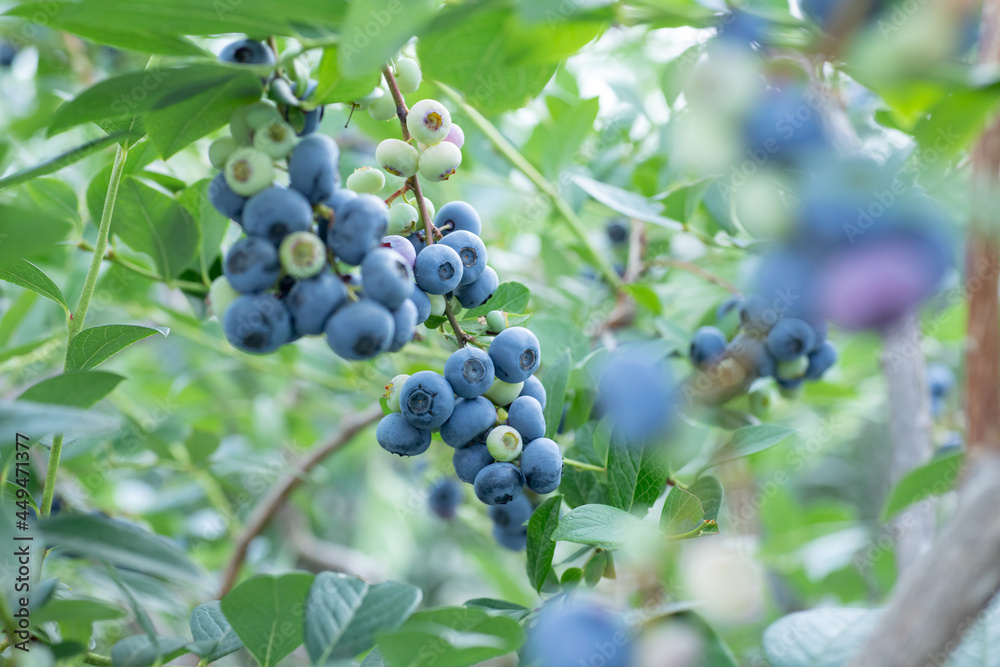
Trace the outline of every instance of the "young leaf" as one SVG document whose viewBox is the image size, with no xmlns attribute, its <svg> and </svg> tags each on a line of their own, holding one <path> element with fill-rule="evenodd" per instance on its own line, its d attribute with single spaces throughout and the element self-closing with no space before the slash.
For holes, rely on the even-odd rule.
<svg viewBox="0 0 1000 667">
<path fill-rule="evenodd" d="M 193 610 L 190 621 L 190 627 L 194 641 L 188 648 L 208 662 L 212 662 L 232 653 L 243 647 L 243 644 L 222 612 L 220 601 L 214 600 L 198 606 Z"/>
<path fill-rule="evenodd" d="M 107 395 L 125 378 L 119 375 L 100 371 L 71 371 L 44 380 L 30 387 L 17 398 L 19 400 L 61 405 L 79 408 L 89 408 Z"/>
<path fill-rule="evenodd" d="M 524 634 L 516 620 L 502 616 L 493 616 L 480 609 L 469 607 L 446 607 L 417 612 L 397 630 L 378 636 L 378 648 L 387 663 L 393 667 L 409 667 L 414 664 L 414 656 L 433 656 L 433 667 L 464 667 L 507 654 L 517 650 L 524 641 Z"/>
<path fill-rule="evenodd" d="M 908 472 L 893 488 L 882 512 L 882 520 L 887 521 L 910 505 L 934 495 L 940 495 L 953 489 L 958 481 L 964 460 L 964 452 L 956 451 L 935 459 Z"/>
<path fill-rule="evenodd" d="M 146 634 L 131 636 L 121 640 L 112 647 L 111 652 L 112 666 L 117 667 L 146 667 L 163 664 L 186 652 L 187 639 L 161 636 L 155 638 L 155 642 Z"/>
<path fill-rule="evenodd" d="M 69 308 L 61 291 L 55 283 L 39 268 L 26 260 L 22 259 L 6 265 L 0 265 L 0 278 L 6 281 L 32 291 L 58 304 L 68 313 Z"/>
<path fill-rule="evenodd" d="M 303 617 L 305 599 L 314 578 L 313 574 L 299 573 L 290 573 L 281 576 L 263 575 L 256 576 L 240 584 L 221 600 L 221 608 L 226 618 L 245 646 L 263 667 L 273 667 L 302 643 L 304 622 Z"/>
<path fill-rule="evenodd" d="M 66 369 L 72 371 L 85 371 L 96 367 L 118 352 L 138 341 L 158 333 L 167 336 L 170 329 L 158 327 L 154 328 L 135 325 L 106 325 L 84 329 L 69 344 L 66 360 Z"/>
<path fill-rule="evenodd" d="M 566 541 L 610 548 L 617 548 L 625 544 L 632 534 L 656 530 L 631 514 L 610 506 L 592 504 L 578 507 L 564 516 L 552 536 L 553 540 Z"/>
<path fill-rule="evenodd" d="M 552 562 L 556 545 L 551 536 L 559 524 L 560 509 L 562 504 L 562 495 L 556 495 L 545 500 L 532 514 L 528 522 L 527 553 L 526 564 L 529 581 L 536 590 L 540 590 L 545 580 L 552 568 Z"/>
<path fill-rule="evenodd" d="M 675 485 L 666 497 L 660 520 L 660 529 L 668 535 L 676 535 L 686 533 L 694 529 L 706 514 L 699 497 Z"/>
<path fill-rule="evenodd" d="M 622 437 L 612 436 L 608 457 L 608 477 L 609 499 L 612 505 L 626 511 L 633 511 L 638 515 L 644 514 L 666 488 L 666 483 L 669 473 L 667 462 L 661 455 L 657 447 L 630 441 Z"/>
<path fill-rule="evenodd" d="M 115 566 L 135 570 L 149 575 L 196 583 L 202 580 L 203 574 L 173 542 L 148 532 L 136 525 L 94 514 L 63 515 L 44 520 L 40 525 L 47 546 L 60 547 L 81 556 L 107 561 Z"/>
</svg>

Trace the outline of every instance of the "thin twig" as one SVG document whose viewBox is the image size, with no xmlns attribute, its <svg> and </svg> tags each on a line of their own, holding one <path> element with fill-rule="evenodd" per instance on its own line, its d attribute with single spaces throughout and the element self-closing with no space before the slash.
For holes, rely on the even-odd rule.
<svg viewBox="0 0 1000 667">
<path fill-rule="evenodd" d="M 685 271 L 702 278 L 708 282 L 719 286 L 733 294 L 738 296 L 742 293 L 734 284 L 725 279 L 718 276 L 691 262 L 672 258 L 659 257 L 651 260 L 650 264 L 655 265 L 666 266 L 679 269 Z"/>
<path fill-rule="evenodd" d="M 566 465 L 580 469 L 598 472 L 606 472 L 607 468 L 603 467 L 564 457 L 562 462 Z"/>
<path fill-rule="evenodd" d="M 406 122 L 408 111 L 405 101 L 389 65 L 387 64 L 382 68 L 382 73 L 396 106 L 397 115 L 400 122 L 403 141 L 409 142 L 411 138 Z"/>
<path fill-rule="evenodd" d="M 446 302 L 445 311 L 446 316 L 454 332 L 460 347 L 464 347 L 472 338 L 462 329 L 453 312 L 450 302 Z"/>
<path fill-rule="evenodd" d="M 276 482 L 266 496 L 259 502 L 246 521 L 246 526 L 235 547 L 234 552 L 226 567 L 217 597 L 221 599 L 233 588 L 245 559 L 249 545 L 253 539 L 263 532 L 281 506 L 287 501 L 291 494 L 317 465 L 345 446 L 358 434 L 383 416 L 382 408 L 378 405 L 374 405 L 360 413 L 354 418 L 344 422 L 336 437 L 307 452 L 294 463 L 291 470 L 282 478 Z"/>
</svg>

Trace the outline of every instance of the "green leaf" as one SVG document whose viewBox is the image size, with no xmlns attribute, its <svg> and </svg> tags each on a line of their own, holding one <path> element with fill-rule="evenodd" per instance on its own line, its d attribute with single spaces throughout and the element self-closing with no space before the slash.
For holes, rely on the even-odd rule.
<svg viewBox="0 0 1000 667">
<path fill-rule="evenodd" d="M 200 138 L 228 124 L 236 108 L 247 105 L 260 98 L 262 91 L 260 79 L 256 77 L 235 77 L 179 103 L 145 114 L 144 121 L 150 138 L 162 158 L 167 159 Z"/>
<path fill-rule="evenodd" d="M 526 566 L 529 581 L 536 590 L 540 591 L 547 577 L 552 569 L 552 562 L 556 545 L 551 536 L 559 525 L 561 504 L 563 497 L 558 494 L 547 499 L 534 510 L 528 522 L 527 531 Z"/>
<path fill-rule="evenodd" d="M 352 0 L 348 7 L 342 28 L 339 59 L 340 68 L 347 76 L 358 76 L 377 70 L 394 56 L 409 39 L 420 32 L 433 16 L 439 5 L 438 0 Z M 370 92 L 373 85 L 364 94 Z"/>
<path fill-rule="evenodd" d="M 339 573 L 324 572 L 317 575 L 312 584 L 306 600 L 305 621 L 305 645 L 310 659 L 314 665 L 322 665 L 326 663 L 343 634 L 347 626 L 354 617 L 368 589 L 368 584 L 362 580 Z"/>
<path fill-rule="evenodd" d="M 0 278 L 6 281 L 32 291 L 60 305 L 69 314 L 69 308 L 61 291 L 55 283 L 40 269 L 32 263 L 22 259 L 0 267 Z"/>
<path fill-rule="evenodd" d="M 81 620 L 90 622 L 108 620 L 113 620 L 124 617 L 127 613 L 121 607 L 98 600 L 86 599 L 54 599 L 33 612 L 31 620 L 35 625 L 47 622 L 79 621 Z"/>
<path fill-rule="evenodd" d="M 581 175 L 577 174 L 571 176 L 571 180 L 593 198 L 611 209 L 628 217 L 645 221 L 668 229 L 680 231 L 684 228 L 680 222 L 661 216 L 662 205 L 651 202 L 641 195 L 627 191 L 612 185 L 600 182 Z"/>
<path fill-rule="evenodd" d="M 528 609 L 522 605 L 508 601 L 491 598 L 476 598 L 465 601 L 464 606 L 479 607 L 495 611 L 528 611 Z"/>
<path fill-rule="evenodd" d="M 572 510 L 562 518 L 557 529 L 552 535 L 552 539 L 609 548 L 617 548 L 627 543 L 631 536 L 637 533 L 647 533 L 656 529 L 633 515 L 611 506 L 595 504 L 579 506 Z"/>
<path fill-rule="evenodd" d="M 344 74 L 340 62 L 340 50 L 334 45 L 324 50 L 319 67 L 317 79 L 318 83 L 315 91 L 311 97 L 311 101 L 318 106 L 321 105 L 342 102 L 352 102 L 370 93 L 378 84 L 380 80 L 379 70 L 384 61 L 374 64 L 369 72 L 363 72 L 356 76 L 348 76 Z"/>
<path fill-rule="evenodd" d="M 704 510 L 703 521 L 717 521 L 723 498 L 723 488 L 717 478 L 710 476 L 702 476 L 687 488 L 687 491 L 698 498 Z"/>
<path fill-rule="evenodd" d="M 387 663 L 393 667 L 409 667 L 414 664 L 414 656 L 433 656 L 432 663 L 435 667 L 464 667 L 507 654 L 517 650 L 524 641 L 523 631 L 517 621 L 501 615 L 492 615 L 481 609 L 470 607 L 447 607 L 418 612 L 397 630 L 378 636 L 378 648 Z"/>
<path fill-rule="evenodd" d="M 330 654 L 330 658 L 334 660 L 352 657 L 374 646 L 377 633 L 397 629 L 414 612 L 422 598 L 421 590 L 413 586 L 392 582 L 369 586 L 360 605 L 344 630 L 335 648 Z"/>
<path fill-rule="evenodd" d="M 653 313 L 659 315 L 663 313 L 663 308 L 659 297 L 651 287 L 645 284 L 639 283 L 632 283 L 622 286 L 628 292 L 639 305 Z"/>
<path fill-rule="evenodd" d="M 71 515 L 63 514 L 41 522 L 40 527 L 48 546 L 62 548 L 79 556 L 108 561 L 114 566 L 138 571 L 152 576 L 168 578 L 191 583 L 201 582 L 203 574 L 173 542 L 145 530 L 133 524 L 93 514 Z"/>
<path fill-rule="evenodd" d="M 14 173 L 0 179 L 0 190 L 8 188 L 42 176 L 54 173 L 89 156 L 94 153 L 135 135 L 125 132 L 116 132 L 106 136 L 89 141 L 81 145 L 63 152 L 32 167 Z"/>
<path fill-rule="evenodd" d="M 0 266 L 7 266 L 25 259 L 31 259 L 48 253 L 60 242 L 66 239 L 72 227 L 71 223 L 61 216 L 54 215 L 50 212 L 42 212 L 14 204 L 0 204 L 0 260 Z"/>
<path fill-rule="evenodd" d="M 442 12 L 421 37 L 417 45 L 418 58 L 422 65 L 425 78 L 443 82 L 465 93 L 467 103 L 488 116 L 524 106 L 526 102 L 540 93 L 555 72 L 557 65 L 553 62 L 517 64 L 517 51 L 508 54 L 505 45 L 519 40 L 517 32 L 524 28 L 512 19 L 512 11 L 497 5 L 480 2 L 454 6 Z M 446 53 L 461 54 L 461 57 L 441 57 Z"/>
<path fill-rule="evenodd" d="M 720 464 L 748 456 L 765 450 L 781 442 L 797 431 L 797 430 L 772 424 L 758 424 L 739 428 L 734 431 L 730 440 L 715 456 L 712 461 L 704 467 L 702 471 Z"/>
<path fill-rule="evenodd" d="M 638 515 L 644 515 L 664 490 L 669 474 L 669 467 L 665 458 L 661 455 L 658 447 L 629 441 L 624 438 L 612 435 L 608 457 L 608 478 L 609 500 L 612 505 L 625 511 L 634 511 Z"/>
<path fill-rule="evenodd" d="M 49 127 L 50 136 L 81 124 L 127 118 L 176 105 L 207 91 L 229 86 L 236 86 L 230 90 L 249 91 L 260 88 L 259 74 L 247 68 L 213 63 L 201 63 L 174 67 L 150 69 L 130 72 L 106 79 L 85 90 L 58 110 Z M 137 3 L 129 3 L 130 7 L 138 7 Z"/>
<path fill-rule="evenodd" d="M 150 255 L 163 278 L 172 279 L 183 273 L 197 252 L 200 241 L 198 228 L 190 214 L 183 205 L 168 195 L 130 176 L 125 176 L 121 184 L 112 220 L 112 232 L 116 234 L 132 249 Z"/>
<path fill-rule="evenodd" d="M 583 581 L 590 587 L 595 587 L 603 578 L 608 566 L 611 557 L 609 552 L 598 548 L 591 556 L 584 565 L 583 572 Z"/>
<path fill-rule="evenodd" d="M 119 424 L 116 420 L 93 411 L 55 405 L 19 400 L 17 401 L 0 401 L 0 429 L 8 433 L 19 432 L 29 434 L 34 438 L 40 438 L 53 433 L 71 433 L 79 435 L 109 432 Z"/>
<path fill-rule="evenodd" d="M 220 601 L 214 600 L 200 605 L 193 610 L 190 621 L 190 628 L 195 645 L 189 645 L 189 649 L 201 657 L 207 662 L 212 662 L 232 653 L 244 646 L 222 611 Z"/>
<path fill-rule="evenodd" d="M 388 667 L 388 664 L 377 647 L 376 647 L 367 655 L 361 664 L 361 667 Z"/>
<path fill-rule="evenodd" d="M 106 325 L 84 329 L 70 343 L 66 358 L 66 368 L 70 371 L 85 371 L 96 367 L 115 354 L 138 341 L 158 333 L 167 336 L 170 329 L 155 327 L 155 328 L 133 325 Z"/>
<path fill-rule="evenodd" d="M 937 458 L 908 472 L 893 488 L 882 512 L 882 520 L 887 521 L 910 505 L 935 495 L 941 495 L 955 488 L 964 462 L 964 452 L 956 451 Z"/>
<path fill-rule="evenodd" d="M 875 618 L 879 612 L 863 609 L 841 608 L 825 608 L 793 613 L 778 620 L 766 629 L 763 636 L 764 650 L 772 667 L 833 667 L 848 664 L 865 639 L 875 628 Z"/>
<path fill-rule="evenodd" d="M 89 408 L 107 395 L 125 378 L 119 375 L 100 371 L 78 372 L 74 371 L 65 373 L 44 380 L 30 387 L 19 396 L 18 400 L 61 405 L 79 408 Z"/>
<path fill-rule="evenodd" d="M 546 423 L 546 436 L 551 438 L 557 431 L 561 419 L 571 367 L 571 356 L 569 350 L 563 350 L 553 363 L 546 366 L 541 377 L 542 384 L 546 391 L 546 405 L 543 411 Z"/>
<path fill-rule="evenodd" d="M 75 223 L 80 220 L 79 201 L 75 191 L 72 187 L 60 180 L 53 178 L 36 178 L 26 184 L 24 190 L 35 204 L 45 211 Z"/>
<path fill-rule="evenodd" d="M 146 634 L 129 636 L 116 643 L 111 650 L 111 656 L 112 664 L 116 667 L 146 667 L 163 664 L 187 652 L 185 648 L 188 642 L 184 638 L 159 636 L 155 638 L 155 642 Z"/>
<path fill-rule="evenodd" d="M 677 486 L 673 486 L 666 497 L 660 520 L 660 529 L 668 535 L 677 535 L 689 532 L 698 526 L 705 515 L 705 511 L 700 500 L 693 494 Z"/>
<path fill-rule="evenodd" d="M 299 573 L 291 573 L 279 576 L 263 575 L 253 577 L 237 586 L 221 600 L 221 608 L 233 629 L 262 667 L 272 667 L 298 647 L 303 641 L 303 614 L 305 600 L 314 578 L 313 574 Z"/>
<path fill-rule="evenodd" d="M 487 314 L 493 310 L 499 310 L 510 313 L 523 313 L 527 308 L 530 297 L 530 291 L 525 285 L 512 281 L 500 284 L 491 299 L 484 305 L 467 311 L 462 315 L 463 319 L 473 319 Z"/>
<path fill-rule="evenodd" d="M 212 179 L 204 179 L 191 185 L 183 190 L 178 197 L 178 201 L 183 205 L 195 221 L 201 232 L 201 239 L 197 256 L 190 266 L 200 273 L 206 274 L 220 252 L 220 245 L 229 227 L 230 220 L 219 212 L 211 203 L 208 197 L 208 189 Z"/>
</svg>

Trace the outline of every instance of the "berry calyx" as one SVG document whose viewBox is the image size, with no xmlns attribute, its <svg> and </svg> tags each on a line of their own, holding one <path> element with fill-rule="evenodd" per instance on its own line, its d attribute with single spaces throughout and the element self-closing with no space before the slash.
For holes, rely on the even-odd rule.
<svg viewBox="0 0 1000 667">
<path fill-rule="evenodd" d="M 311 277 L 317 274 L 326 266 L 327 256 L 327 248 L 320 238 L 311 232 L 301 231 L 288 235 L 281 243 L 279 250 L 279 255 L 283 269 L 294 278 L 303 279 Z"/>
<path fill-rule="evenodd" d="M 410 108 L 406 121 L 407 128 L 411 136 L 419 142 L 432 146 L 441 142 L 446 138 L 451 128 L 451 118 L 450 113 L 445 106 L 436 100 L 426 99 L 418 102 Z"/>
<path fill-rule="evenodd" d="M 271 184 L 273 177 L 273 164 L 269 156 L 252 148 L 239 148 L 231 154 L 225 165 L 225 181 L 233 192 L 244 197 L 249 197 L 265 189 Z"/>
<path fill-rule="evenodd" d="M 276 160 L 284 159 L 290 153 L 296 142 L 297 136 L 293 128 L 282 120 L 272 120 L 254 130 L 253 147 Z"/>
</svg>

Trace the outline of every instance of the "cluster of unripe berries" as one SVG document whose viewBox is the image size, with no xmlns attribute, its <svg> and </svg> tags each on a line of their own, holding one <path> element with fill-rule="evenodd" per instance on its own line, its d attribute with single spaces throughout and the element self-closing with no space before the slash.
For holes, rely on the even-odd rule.
<svg viewBox="0 0 1000 667">
<path fill-rule="evenodd" d="M 728 365 L 731 376 L 748 379 L 773 377 L 783 395 L 794 395 L 806 380 L 818 381 L 838 359 L 836 349 L 827 338 L 827 328 L 824 322 L 813 323 L 798 318 L 780 314 L 759 296 L 754 295 L 744 299 L 735 297 L 724 302 L 718 309 L 717 318 L 721 320 L 731 311 L 738 310 L 741 330 L 730 342 L 722 330 L 713 326 L 703 326 L 694 333 L 689 350 L 689 357 L 692 364 L 698 369 L 725 373 Z"/>
<path fill-rule="evenodd" d="M 213 179 L 208 196 L 215 208 L 239 224 L 246 235 L 231 247 L 224 261 L 224 274 L 213 283 L 210 295 L 213 309 L 222 321 L 227 339 L 237 348 L 250 353 L 269 353 L 305 335 L 324 335 L 333 351 L 347 360 L 362 360 L 401 349 L 431 315 L 444 315 L 448 298 L 454 297 L 463 308 L 474 308 L 488 302 L 500 281 L 488 265 L 485 246 L 478 235 L 483 224 L 472 206 L 454 201 L 437 212 L 439 242 L 429 245 L 389 233 L 391 217 L 386 202 L 373 194 L 340 187 L 338 145 L 329 137 L 315 133 L 322 110 L 317 108 L 308 113 L 299 132 L 287 123 L 289 110 L 264 100 L 236 110 L 230 122 L 231 135 L 215 141 L 209 149 L 211 163 L 224 170 Z M 241 63 L 266 64 L 270 49 L 256 41 L 242 40 L 224 49 L 223 57 Z M 275 182 L 275 162 L 287 163 L 288 184 Z"/>
<path fill-rule="evenodd" d="M 457 349 L 445 362 L 443 375 L 432 370 L 397 376 L 387 385 L 386 399 L 389 412 L 379 423 L 375 436 L 382 448 L 399 456 L 416 456 L 428 450 L 435 430 L 446 444 L 454 448 L 453 464 L 457 478 L 473 486 L 477 499 L 490 506 L 505 505 L 520 497 L 524 486 L 538 495 L 555 491 L 561 480 L 563 461 L 558 444 L 545 437 L 546 423 L 543 413 L 546 402 L 546 391 L 535 375 L 541 360 L 538 339 L 525 327 L 510 327 L 499 331 L 486 350 L 471 345 Z M 516 544 L 513 533 L 520 535 L 521 521 L 500 531 L 510 544 Z"/>
</svg>

